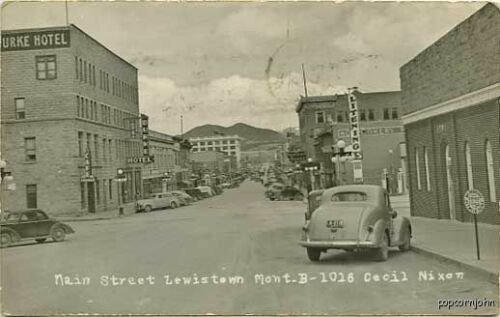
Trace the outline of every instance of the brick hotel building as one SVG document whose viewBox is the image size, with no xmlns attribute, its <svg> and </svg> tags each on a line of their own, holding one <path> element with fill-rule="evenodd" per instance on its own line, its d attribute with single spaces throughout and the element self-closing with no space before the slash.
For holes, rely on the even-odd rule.
<svg viewBox="0 0 500 317">
<path fill-rule="evenodd" d="M 127 163 L 127 158 L 142 156 L 143 151 L 138 119 L 139 117 L 137 69 L 74 25 L 62 27 L 2 31 L 1 71 L 1 152 L 14 178 L 16 188 L 12 191 L 4 191 L 3 198 L 7 209 L 41 208 L 51 214 L 61 214 L 79 212 L 96 212 L 117 208 L 119 198 L 126 202 L 132 200 L 135 193 L 141 193 L 141 166 Z M 118 168 L 124 169 L 127 180 L 121 187 L 114 180 Z"/>
</svg>

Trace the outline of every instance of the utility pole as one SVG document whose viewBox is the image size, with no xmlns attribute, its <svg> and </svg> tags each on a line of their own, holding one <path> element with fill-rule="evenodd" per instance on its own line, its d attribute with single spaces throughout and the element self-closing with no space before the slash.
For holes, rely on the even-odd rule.
<svg viewBox="0 0 500 317">
<path fill-rule="evenodd" d="M 181 115 L 180 118 L 180 135 L 182 139 L 183 136 L 183 115 Z"/>
<path fill-rule="evenodd" d="M 303 81 L 303 82 L 305 94 L 305 97 L 308 97 L 308 93 L 307 86 L 306 77 L 305 73 L 304 64 L 302 64 Z"/>
</svg>

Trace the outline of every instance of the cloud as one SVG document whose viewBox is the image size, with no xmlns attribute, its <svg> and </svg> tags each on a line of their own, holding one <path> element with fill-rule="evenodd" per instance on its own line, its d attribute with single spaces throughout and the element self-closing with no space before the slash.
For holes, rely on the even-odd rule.
<svg viewBox="0 0 500 317">
<path fill-rule="evenodd" d="M 216 124 L 227 126 L 240 122 L 248 123 L 255 126 L 279 130 L 291 126 L 297 126 L 297 116 L 295 112 L 295 107 L 303 90 L 302 75 L 295 72 L 281 78 L 271 77 L 269 81 L 242 77 L 236 75 L 229 77 L 217 79 L 203 85 L 193 86 L 177 86 L 173 80 L 166 78 L 143 75 L 139 76 L 141 111 L 149 115 L 152 129 L 172 134 L 180 134 L 180 116 L 184 116 L 184 127 L 186 131 L 196 126 L 206 124 Z M 325 95 L 345 92 L 345 87 L 339 86 L 331 87 L 311 82 L 308 88 L 309 95 Z"/>
</svg>

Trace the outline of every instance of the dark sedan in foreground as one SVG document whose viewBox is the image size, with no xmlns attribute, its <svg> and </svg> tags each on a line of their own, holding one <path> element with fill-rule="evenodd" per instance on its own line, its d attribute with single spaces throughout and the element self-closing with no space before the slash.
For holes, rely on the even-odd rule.
<svg viewBox="0 0 500 317">
<path fill-rule="evenodd" d="M 18 242 L 22 240 L 33 239 L 39 243 L 43 243 L 49 238 L 56 242 L 64 241 L 66 234 L 74 234 L 74 230 L 68 225 L 60 222 L 54 219 L 49 218 L 46 213 L 41 210 L 25 210 L 27 211 L 9 212 L 5 212 L 0 223 L 1 247 L 7 247 L 14 243 Z"/>
</svg>

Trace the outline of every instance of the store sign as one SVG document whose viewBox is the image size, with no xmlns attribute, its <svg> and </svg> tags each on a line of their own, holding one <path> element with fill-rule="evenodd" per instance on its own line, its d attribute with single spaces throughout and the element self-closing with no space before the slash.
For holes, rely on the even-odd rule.
<svg viewBox="0 0 500 317">
<path fill-rule="evenodd" d="M 141 124 L 142 132 L 143 152 L 143 157 L 148 157 L 150 156 L 149 137 L 149 119 L 147 115 L 143 114 L 141 114 Z"/>
<path fill-rule="evenodd" d="M 355 95 L 351 93 L 348 94 L 349 112 L 350 132 L 351 136 L 352 154 L 355 159 L 361 159 L 361 150 L 360 133 L 357 101 Z"/>
<path fill-rule="evenodd" d="M 41 49 L 62 48 L 70 46 L 70 30 L 50 30 L 52 31 L 29 32 L 6 34 L 2 34 L 1 39 L 1 50 L 5 51 L 32 50 Z"/>
<path fill-rule="evenodd" d="M 142 164 L 153 163 L 154 161 L 154 156 L 144 156 L 142 157 L 128 157 L 127 159 L 127 163 L 130 164 Z"/>
</svg>

